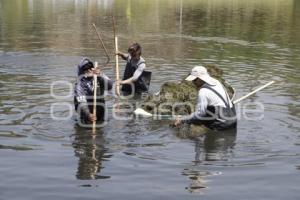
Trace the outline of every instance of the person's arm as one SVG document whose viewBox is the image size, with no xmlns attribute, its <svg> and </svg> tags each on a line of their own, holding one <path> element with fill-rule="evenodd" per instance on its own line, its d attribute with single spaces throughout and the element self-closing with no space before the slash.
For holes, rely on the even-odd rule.
<svg viewBox="0 0 300 200">
<path fill-rule="evenodd" d="M 138 79 L 141 75 L 146 67 L 145 63 L 141 63 L 136 70 L 133 75 L 133 76 L 128 79 L 121 81 L 121 84 L 130 84 L 138 80 Z"/>
<path fill-rule="evenodd" d="M 116 54 L 119 56 L 124 60 L 128 60 L 129 55 L 121 52 L 120 51 Z"/>
<path fill-rule="evenodd" d="M 98 79 L 101 89 L 106 90 L 111 90 L 113 87 L 113 81 L 107 76 L 106 76 L 103 72 L 99 78 L 98 76 Z"/>
<path fill-rule="evenodd" d="M 89 116 L 90 113 L 89 110 L 87 102 L 86 95 L 84 91 L 84 87 L 83 89 L 80 82 L 78 82 L 75 87 L 75 97 L 78 103 L 78 106 L 85 116 Z"/>
<path fill-rule="evenodd" d="M 202 89 L 201 91 L 200 89 L 198 96 L 198 100 L 195 112 L 186 117 L 179 119 L 181 123 L 187 123 L 189 124 L 197 121 L 202 117 L 206 116 L 206 111 L 208 104 L 207 98 L 206 91 Z"/>
</svg>

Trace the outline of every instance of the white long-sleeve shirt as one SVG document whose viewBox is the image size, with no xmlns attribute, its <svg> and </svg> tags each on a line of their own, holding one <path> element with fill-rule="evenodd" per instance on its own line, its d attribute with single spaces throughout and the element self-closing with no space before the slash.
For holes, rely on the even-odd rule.
<svg viewBox="0 0 300 200">
<path fill-rule="evenodd" d="M 193 113 L 189 116 L 182 119 L 184 121 L 188 121 L 194 119 L 198 119 L 202 117 L 206 116 L 207 107 L 210 106 L 218 107 L 222 107 L 226 108 L 226 106 L 223 100 L 214 92 L 209 89 L 204 87 L 208 86 L 213 89 L 221 95 L 227 103 L 229 103 L 231 109 L 233 105 L 227 93 L 224 89 L 223 85 L 218 81 L 217 82 L 216 80 L 217 84 L 213 86 L 212 85 L 208 85 L 205 83 L 200 89 L 198 93 L 197 106 L 196 104 L 195 112 Z"/>
</svg>

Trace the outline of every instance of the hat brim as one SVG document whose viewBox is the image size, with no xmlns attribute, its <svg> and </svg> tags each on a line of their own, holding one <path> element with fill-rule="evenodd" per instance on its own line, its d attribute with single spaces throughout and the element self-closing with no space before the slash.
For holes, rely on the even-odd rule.
<svg viewBox="0 0 300 200">
<path fill-rule="evenodd" d="M 185 80 L 188 81 L 192 81 L 196 79 L 197 78 L 199 77 L 193 75 L 189 75 Z"/>
</svg>

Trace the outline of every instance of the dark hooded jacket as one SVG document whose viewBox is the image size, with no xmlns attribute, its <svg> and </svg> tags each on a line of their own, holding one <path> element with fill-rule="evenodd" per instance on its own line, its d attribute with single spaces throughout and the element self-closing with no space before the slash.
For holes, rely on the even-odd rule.
<svg viewBox="0 0 300 200">
<path fill-rule="evenodd" d="M 84 68 L 87 63 L 92 61 L 88 59 L 83 59 L 77 68 L 77 81 L 75 85 L 74 94 L 74 101 L 75 109 L 78 113 L 80 117 L 81 123 L 90 123 L 88 117 L 93 111 L 93 96 L 94 90 L 93 81 L 93 77 L 88 77 L 84 75 Z M 106 109 L 104 97 L 104 90 L 111 90 L 113 83 L 106 75 L 103 74 L 97 77 L 97 85 L 98 83 L 97 92 L 97 121 L 101 121 L 105 120 L 106 113 L 105 111 Z"/>
</svg>

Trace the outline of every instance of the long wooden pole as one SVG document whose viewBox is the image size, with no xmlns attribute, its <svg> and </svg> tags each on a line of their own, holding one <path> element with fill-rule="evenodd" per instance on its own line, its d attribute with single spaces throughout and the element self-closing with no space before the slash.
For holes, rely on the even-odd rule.
<svg viewBox="0 0 300 200">
<path fill-rule="evenodd" d="M 93 98 L 93 114 L 96 118 L 97 114 L 96 111 L 97 111 L 96 107 L 97 109 L 97 76 L 95 73 L 93 76 L 93 85 L 94 89 Z M 93 121 L 93 133 L 95 132 L 96 128 L 96 121 Z M 95 62 L 95 68 L 98 68 L 98 64 L 99 63 Z"/>
<path fill-rule="evenodd" d="M 116 76 L 116 81 L 118 82 L 119 80 L 119 62 L 117 52 L 118 54 L 118 38 L 116 35 L 115 40 L 115 48 L 116 54 L 115 52 L 116 56 L 115 55 L 116 59 L 116 70 L 115 68 L 116 72 L 115 74 Z M 118 84 L 116 86 L 116 92 L 117 96 L 120 96 L 120 85 Z"/>
<path fill-rule="evenodd" d="M 107 50 L 104 43 L 102 38 L 96 27 L 96 26 L 94 23 L 92 24 L 94 28 L 100 42 L 102 47 L 103 47 L 104 50 L 107 57 L 107 60 L 104 67 L 106 67 L 106 65 L 110 62 L 110 58 Z"/>
<path fill-rule="evenodd" d="M 117 82 L 117 84 L 120 79 L 119 78 L 119 62 L 117 52 L 118 54 L 118 37 L 116 35 L 116 24 L 115 19 L 113 13 L 112 15 L 113 30 L 115 45 L 115 56 L 116 62 L 115 71 L 115 75 L 116 77 L 115 78 Z M 118 83 L 116 86 L 116 95 L 119 96 L 120 96 L 120 86 Z"/>
<path fill-rule="evenodd" d="M 235 104 L 236 104 L 245 99 L 256 93 L 261 90 L 265 88 L 274 83 L 274 81 L 270 81 L 270 82 L 260 87 L 244 96 L 232 102 Z"/>
</svg>

